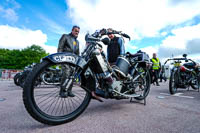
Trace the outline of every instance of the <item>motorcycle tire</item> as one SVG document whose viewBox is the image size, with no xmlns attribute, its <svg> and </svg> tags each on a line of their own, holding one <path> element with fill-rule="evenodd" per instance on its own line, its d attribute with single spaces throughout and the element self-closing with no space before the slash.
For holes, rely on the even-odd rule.
<svg viewBox="0 0 200 133">
<path fill-rule="evenodd" d="M 21 77 L 20 73 L 17 73 L 14 77 L 14 81 L 15 85 L 19 86 L 20 85 L 19 81 L 20 75 Z"/>
<path fill-rule="evenodd" d="M 18 78 L 19 85 L 22 89 L 24 86 L 25 81 L 28 74 L 23 72 L 19 79 Z"/>
<path fill-rule="evenodd" d="M 146 70 L 146 78 L 145 76 L 146 83 L 145 87 L 146 85 L 146 87 L 143 93 L 144 94 L 138 97 L 134 97 L 134 99 L 139 100 L 144 100 L 148 95 L 150 91 L 151 81 L 151 79 L 150 74 L 148 70 Z"/>
<path fill-rule="evenodd" d="M 37 94 L 37 91 L 44 89 L 43 92 L 47 91 L 49 87 L 44 88 L 44 87 L 39 88 L 40 86 L 37 86 L 33 83 L 36 82 L 40 75 L 41 74 L 45 71 L 45 69 L 53 65 L 58 65 L 46 60 L 44 60 L 44 61 L 36 66 L 29 74 L 25 82 L 23 92 L 23 101 L 26 109 L 31 116 L 36 120 L 42 123 L 50 125 L 57 125 L 69 122 L 73 120 L 79 116 L 87 107 L 90 102 L 91 98 L 91 94 L 80 87 L 81 92 L 82 91 L 84 91 L 85 95 L 82 99 L 83 100 L 78 107 L 74 109 L 71 113 L 65 114 L 62 113 L 68 112 L 69 106 L 67 106 L 69 102 L 73 100 L 75 97 L 74 101 L 75 103 L 75 98 L 77 103 L 79 103 L 81 98 L 77 96 L 79 95 L 78 94 L 74 97 L 64 97 L 64 98 L 59 95 L 59 91 L 57 95 L 54 90 L 52 93 L 49 97 L 54 100 L 50 100 L 43 105 L 41 105 L 36 101 L 40 98 L 36 98 Z M 50 113 L 42 108 L 46 108 L 47 104 L 49 104 L 49 108 L 53 108 L 53 113 L 51 110 Z M 47 97 L 49 95 L 45 94 L 39 96 L 41 97 Z M 60 104 L 57 102 L 62 102 L 62 108 L 65 110 L 61 110 L 61 105 L 57 105 Z M 55 87 L 56 91 L 57 91 L 61 90 L 59 89 Z M 55 103 L 51 101 L 56 100 L 58 101 Z M 44 82 L 43 84 L 41 85 L 45 86 Z M 54 108 L 56 112 L 55 114 L 54 112 Z M 56 110 L 60 109 L 60 112 Z M 61 113 L 58 116 L 57 113 Z M 71 107 L 70 105 L 70 109 L 71 111 Z M 55 92 L 56 95 L 54 95 Z M 73 104 L 72 101 L 71 104 Z M 67 102 L 65 101 L 68 100 Z"/>
<path fill-rule="evenodd" d="M 176 80 L 175 82 L 176 78 L 175 79 L 176 75 L 178 76 L 177 73 L 178 75 L 177 71 L 172 71 L 170 76 L 169 83 L 169 91 L 171 95 L 172 93 L 172 95 L 176 93 L 177 91 Z"/>
<path fill-rule="evenodd" d="M 196 77 L 196 84 L 191 83 L 191 85 L 192 89 L 196 90 L 200 88 L 200 83 L 199 78 L 195 75 L 192 76 Z"/>
</svg>

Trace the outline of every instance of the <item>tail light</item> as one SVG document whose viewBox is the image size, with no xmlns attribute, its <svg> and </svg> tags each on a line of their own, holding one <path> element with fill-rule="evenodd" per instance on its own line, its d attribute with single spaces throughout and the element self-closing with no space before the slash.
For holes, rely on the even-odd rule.
<svg viewBox="0 0 200 133">
<path fill-rule="evenodd" d="M 183 66 L 180 66 L 180 71 L 185 72 L 186 70 L 187 69 Z"/>
</svg>

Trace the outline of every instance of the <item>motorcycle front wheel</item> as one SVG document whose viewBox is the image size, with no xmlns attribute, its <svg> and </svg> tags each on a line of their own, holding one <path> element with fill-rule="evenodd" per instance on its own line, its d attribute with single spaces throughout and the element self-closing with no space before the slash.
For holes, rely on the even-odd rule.
<svg viewBox="0 0 200 133">
<path fill-rule="evenodd" d="M 42 74 L 49 68 L 57 68 L 55 67 L 61 68 L 61 64 L 55 64 L 47 60 L 44 60 L 41 64 L 37 65 L 28 76 L 25 82 L 24 88 L 23 91 L 23 101 L 26 109 L 31 116 L 36 120 L 42 123 L 50 125 L 56 125 L 66 123 L 71 121 L 78 117 L 86 108 L 88 105 L 91 99 L 91 94 L 83 89 L 81 87 L 79 83 L 79 85 L 71 83 L 73 84 L 69 85 L 73 88 L 70 89 L 74 96 L 70 96 L 66 95 L 66 96 L 61 95 L 60 91 L 61 93 L 60 85 L 55 84 L 47 85 L 41 81 L 40 85 L 39 83 L 38 85 L 39 78 L 40 79 Z M 74 66 L 69 66 L 72 67 L 76 67 Z"/>
<path fill-rule="evenodd" d="M 177 80 L 178 74 L 177 69 L 176 71 L 172 71 L 170 76 L 169 85 L 169 89 L 171 95 L 172 93 L 172 95 L 176 93 L 177 91 Z"/>
</svg>

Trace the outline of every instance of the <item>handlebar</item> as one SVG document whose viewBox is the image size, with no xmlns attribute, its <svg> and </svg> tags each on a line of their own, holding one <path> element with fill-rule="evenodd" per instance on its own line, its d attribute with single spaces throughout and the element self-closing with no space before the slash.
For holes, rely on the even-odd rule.
<svg viewBox="0 0 200 133">
<path fill-rule="evenodd" d="M 122 31 L 111 30 L 113 31 L 111 32 L 106 29 L 104 28 L 99 31 L 97 31 L 91 35 L 94 37 L 99 38 L 103 36 L 103 35 L 116 34 L 117 34 L 129 39 L 130 40 L 131 39 L 130 36 L 124 33 L 122 33 Z"/>
<path fill-rule="evenodd" d="M 191 59 L 183 58 L 174 58 L 172 59 L 167 59 L 164 64 L 165 65 L 168 61 L 172 60 L 176 60 L 180 61 L 181 60 L 185 60 L 186 61 L 187 60 L 192 62 L 196 64 L 196 62 Z"/>
</svg>

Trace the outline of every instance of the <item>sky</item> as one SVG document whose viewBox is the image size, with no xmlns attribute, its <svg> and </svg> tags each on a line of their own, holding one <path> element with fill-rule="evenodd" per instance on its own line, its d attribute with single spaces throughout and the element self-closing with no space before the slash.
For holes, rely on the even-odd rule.
<svg viewBox="0 0 200 133">
<path fill-rule="evenodd" d="M 15 49 L 22 49 L 33 44 L 41 45 L 48 53 L 55 53 L 58 45 L 59 40 L 62 34 L 70 33 L 73 25 L 79 25 L 81 29 L 78 39 L 80 42 L 81 51 L 85 46 L 84 37 L 87 32 L 92 33 L 96 30 L 104 28 L 112 28 L 119 31 L 123 31 L 131 36 L 131 41 L 125 39 L 125 50 L 135 54 L 139 50 L 145 51 L 151 57 L 155 51 L 161 60 L 165 60 L 171 57 L 180 57 L 184 53 L 188 54 L 188 57 L 200 61 L 200 0 L 108 0 L 31 0 L 0 0 L 0 48 Z"/>
</svg>

